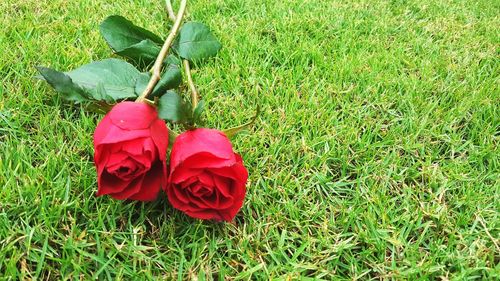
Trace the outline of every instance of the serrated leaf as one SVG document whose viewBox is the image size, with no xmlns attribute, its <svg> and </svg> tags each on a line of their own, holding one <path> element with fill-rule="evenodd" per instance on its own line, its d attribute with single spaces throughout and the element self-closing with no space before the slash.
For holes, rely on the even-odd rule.
<svg viewBox="0 0 500 281">
<path fill-rule="evenodd" d="M 167 90 L 174 89 L 178 87 L 182 81 L 182 74 L 180 68 L 176 65 L 170 65 L 165 71 L 155 87 L 149 97 L 155 97 L 163 95 Z M 141 73 L 138 78 L 136 83 L 135 90 L 136 94 L 139 95 L 143 92 L 147 85 L 151 77 L 150 73 Z"/>
<path fill-rule="evenodd" d="M 64 73 L 47 68 L 39 67 L 38 69 L 47 82 L 57 91 L 63 94 L 63 97 L 71 101 L 80 102 L 87 100 L 103 100 L 108 102 L 112 102 L 123 99 L 137 97 L 135 90 L 136 86 L 136 82 L 139 77 L 140 73 L 134 66 L 124 61 L 116 59 L 107 59 L 101 61 L 93 62 L 82 66 L 74 70 Z"/>
<path fill-rule="evenodd" d="M 167 69 L 166 69 L 157 85 L 155 87 L 151 95 L 151 97 L 159 96 L 165 93 L 167 90 L 176 88 L 181 84 L 182 80 L 182 74 L 180 69 L 179 66 L 171 64 Z"/>
<path fill-rule="evenodd" d="M 136 81 L 135 90 L 136 95 L 139 96 L 143 93 L 144 89 L 146 88 L 149 82 L 151 76 L 150 73 L 140 73 Z"/>
<path fill-rule="evenodd" d="M 196 22 L 188 22 L 184 24 L 179 32 L 179 36 L 175 46 L 178 53 L 182 58 L 194 61 L 211 57 L 216 55 L 221 48 L 221 44 L 206 25 Z"/>
<path fill-rule="evenodd" d="M 56 91 L 60 93 L 63 98 L 69 101 L 80 103 L 89 100 L 89 98 L 86 94 L 84 90 L 74 83 L 71 78 L 67 75 L 61 72 L 45 67 L 37 66 L 37 69 L 41 75 L 43 79 L 53 87 Z"/>
<path fill-rule="evenodd" d="M 158 114 L 160 118 L 169 121 L 176 123 L 182 123 L 187 121 L 190 117 L 191 112 L 190 111 L 190 106 L 184 102 L 180 95 L 173 91 L 167 91 L 167 93 L 162 96 L 159 100 L 158 105 Z"/>
<path fill-rule="evenodd" d="M 234 136 L 240 132 L 247 129 L 254 124 L 257 118 L 260 114 L 260 107 L 261 106 L 257 105 L 256 113 L 255 114 L 250 121 L 242 125 L 228 129 L 222 131 L 228 138 L 230 138 Z"/>
<path fill-rule="evenodd" d="M 100 25 L 100 32 L 108 44 L 115 53 L 131 60 L 140 65 L 149 64 L 155 60 L 160 51 L 163 40 L 155 34 L 141 27 L 135 25 L 127 19 L 118 15 L 113 15 L 106 18 Z"/>
<path fill-rule="evenodd" d="M 115 55 L 116 54 L 123 57 L 128 59 L 132 62 L 137 66 L 141 67 L 149 65 L 153 63 L 158 55 L 161 49 L 161 47 L 155 44 L 151 40 L 146 39 L 125 49 L 115 51 Z"/>
</svg>

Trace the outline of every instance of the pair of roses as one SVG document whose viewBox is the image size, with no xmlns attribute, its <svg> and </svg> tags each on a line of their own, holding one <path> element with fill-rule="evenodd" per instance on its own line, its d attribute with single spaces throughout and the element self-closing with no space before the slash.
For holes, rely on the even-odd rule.
<svg viewBox="0 0 500 281">
<path fill-rule="evenodd" d="M 125 101 L 116 104 L 97 126 L 94 135 L 95 162 L 98 176 L 98 189 L 97 196 L 106 195 L 122 200 L 126 199 L 144 201 L 155 201 L 161 189 L 165 192 L 172 206 L 195 218 L 231 221 L 241 208 L 245 196 L 248 174 L 240 156 L 234 152 L 230 140 L 222 132 L 213 129 L 199 128 L 187 131 L 177 136 L 171 149 L 169 165 L 167 167 L 168 129 L 164 120 L 159 119 L 156 108 L 146 103 Z"/>
</svg>

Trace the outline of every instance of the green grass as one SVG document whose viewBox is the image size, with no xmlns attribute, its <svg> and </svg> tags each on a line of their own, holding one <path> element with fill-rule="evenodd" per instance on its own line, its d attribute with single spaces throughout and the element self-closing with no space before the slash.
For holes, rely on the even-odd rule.
<svg viewBox="0 0 500 281">
<path fill-rule="evenodd" d="M 328 279 L 464 280 L 469 279 L 498 280 L 500 273 L 500 218 L 499 141 L 500 107 L 500 2 L 491 0 L 413 0 L 409 1 L 335 0 L 300 1 L 296 0 L 198 0 L 188 1 L 189 18 L 208 23 L 223 43 L 222 53 L 192 74 L 209 106 L 208 125 L 224 129 L 245 122 L 259 102 L 264 111 L 252 132 L 238 136 L 234 143 L 249 169 L 248 197 L 234 224 L 196 221 L 171 208 L 165 198 L 149 204 L 115 201 L 108 197 L 95 198 L 96 178 L 92 160 L 92 132 L 100 117 L 65 103 L 46 84 L 32 79 L 37 64 L 64 70 L 111 56 L 97 26 L 109 14 L 120 14 L 162 35 L 168 32 L 162 0 L 115 1 L 9 0 L 0 2 L 0 274 L 8 280 L 37 278 L 45 280 L 98 278 L 110 280 L 155 279 L 239 279 L 248 280 L 316 278 Z"/>
</svg>

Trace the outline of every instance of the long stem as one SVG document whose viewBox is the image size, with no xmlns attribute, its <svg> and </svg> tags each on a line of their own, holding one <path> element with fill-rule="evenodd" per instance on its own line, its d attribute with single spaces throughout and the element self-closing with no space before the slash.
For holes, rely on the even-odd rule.
<svg viewBox="0 0 500 281">
<path fill-rule="evenodd" d="M 175 22 L 176 18 L 176 16 L 173 10 L 173 9 L 172 5 L 171 0 L 166 0 L 166 6 L 168 14 L 169 17 L 171 21 Z"/>
<path fill-rule="evenodd" d="M 180 27 L 184 13 L 186 8 L 187 0 L 182 0 L 180 4 L 178 15 L 170 32 L 156 60 L 152 69 L 152 75 L 150 80 L 146 88 L 142 94 L 135 100 L 138 102 L 143 102 L 152 91 L 160 79 L 161 72 L 161 68 L 164 60 L 173 41 Z"/>
<path fill-rule="evenodd" d="M 183 64 L 184 68 L 188 81 L 189 87 L 191 91 L 191 99 L 193 111 L 197 107 L 198 103 L 198 93 L 192 78 L 191 72 L 190 65 L 188 60 L 183 60 Z M 172 7 L 171 0 L 166 0 L 166 6 L 168 15 L 169 13 L 169 17 L 172 21 L 176 21 L 176 16 L 174 12 Z"/>
<path fill-rule="evenodd" d="M 188 82 L 189 87 L 191 91 L 191 101 L 193 110 L 195 110 L 198 104 L 198 93 L 192 78 L 189 61 L 184 59 L 183 62 L 184 67 Z"/>
</svg>

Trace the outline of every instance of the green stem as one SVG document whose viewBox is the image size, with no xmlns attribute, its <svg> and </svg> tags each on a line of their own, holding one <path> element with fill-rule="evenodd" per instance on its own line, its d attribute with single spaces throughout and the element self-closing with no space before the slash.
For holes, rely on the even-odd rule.
<svg viewBox="0 0 500 281">
<path fill-rule="evenodd" d="M 191 101 L 193 110 L 195 110 L 198 104 L 198 93 L 192 78 L 191 72 L 190 65 L 188 60 L 184 59 L 183 62 L 184 67 L 188 82 L 189 87 L 191 91 Z"/>
<path fill-rule="evenodd" d="M 143 92 L 136 100 L 136 102 L 143 102 L 152 91 L 160 79 L 162 65 L 164 60 L 179 29 L 181 24 L 184 13 L 186 8 L 187 0 L 182 0 L 180 4 L 178 15 L 170 32 L 158 56 L 152 69 L 152 75 L 150 80 L 147 86 Z"/>
<path fill-rule="evenodd" d="M 169 17 L 171 21 L 175 22 L 176 18 L 176 16 L 173 10 L 172 4 L 170 0 L 166 0 L 166 6 L 168 14 Z"/>
<path fill-rule="evenodd" d="M 198 104 L 198 93 L 192 78 L 191 72 L 190 65 L 188 60 L 183 60 L 183 64 L 184 68 L 187 78 L 189 87 L 191 91 L 191 101 L 193 110 L 195 110 Z M 166 7 L 169 17 L 172 21 L 176 21 L 176 16 L 174 12 L 172 7 L 171 0 L 166 0 Z"/>
</svg>

